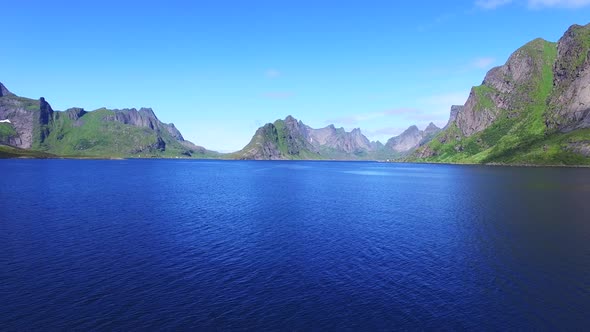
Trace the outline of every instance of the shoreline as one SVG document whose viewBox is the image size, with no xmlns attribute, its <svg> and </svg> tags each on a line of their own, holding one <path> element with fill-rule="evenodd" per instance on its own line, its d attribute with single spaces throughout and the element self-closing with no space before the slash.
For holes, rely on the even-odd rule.
<svg viewBox="0 0 590 332">
<path fill-rule="evenodd" d="M 590 168 L 590 165 L 540 164 L 521 164 L 489 163 L 482 164 L 474 163 L 460 163 L 438 162 L 418 162 L 414 161 L 410 162 L 398 161 L 370 160 L 357 160 L 335 159 L 295 159 L 273 160 L 247 159 L 202 158 L 189 158 L 167 157 L 140 158 L 130 157 L 75 156 L 43 156 L 43 157 L 23 155 L 23 156 L 14 155 L 12 156 L 0 156 L 0 160 L 29 159 L 43 160 L 47 159 L 58 160 L 101 160 L 108 161 L 137 160 L 165 160 L 220 161 L 237 162 L 241 161 L 268 162 L 351 162 L 356 163 L 363 162 L 372 163 L 416 165 L 435 165 L 458 166 L 476 166 L 499 167 L 545 168 Z"/>
</svg>

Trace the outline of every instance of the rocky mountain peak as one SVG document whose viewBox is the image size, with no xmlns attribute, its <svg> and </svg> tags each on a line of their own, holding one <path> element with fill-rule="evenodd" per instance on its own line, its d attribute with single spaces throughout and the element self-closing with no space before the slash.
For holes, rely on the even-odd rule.
<svg viewBox="0 0 590 332">
<path fill-rule="evenodd" d="M 440 129 L 440 128 L 436 126 L 433 122 L 430 122 L 428 126 L 425 128 L 424 133 L 427 134 L 428 134 L 439 131 Z"/>
<path fill-rule="evenodd" d="M 384 147 L 388 150 L 403 154 L 407 153 L 430 141 L 435 135 L 441 131 L 441 129 L 431 122 L 425 129 L 424 131 L 420 130 L 416 125 L 412 125 L 399 135 L 388 140 Z"/>
<path fill-rule="evenodd" d="M 296 123 L 298 122 L 293 116 L 289 115 L 284 119 L 285 123 L 291 123 L 295 122 Z"/>
<path fill-rule="evenodd" d="M 154 112 L 152 108 L 147 108 L 141 107 L 138 112 L 141 114 L 145 115 L 152 118 L 157 119 L 157 117 Z"/>
<path fill-rule="evenodd" d="M 14 96 L 13 92 L 12 94 L 0 81 L 0 97 L 7 96 Z"/>
<path fill-rule="evenodd" d="M 76 121 L 80 118 L 87 113 L 83 108 L 79 108 L 75 107 L 73 108 L 67 109 L 65 112 L 71 120 Z"/>
<path fill-rule="evenodd" d="M 453 122 L 455 122 L 459 113 L 463 110 L 464 106 L 462 105 L 452 105 L 451 108 L 450 114 L 447 126 Z"/>
</svg>

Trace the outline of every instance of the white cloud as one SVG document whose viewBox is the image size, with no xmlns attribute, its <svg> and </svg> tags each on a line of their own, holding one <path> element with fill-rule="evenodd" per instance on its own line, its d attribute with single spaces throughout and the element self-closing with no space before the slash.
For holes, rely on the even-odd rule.
<svg viewBox="0 0 590 332">
<path fill-rule="evenodd" d="M 491 10 L 511 3 L 513 1 L 511 0 L 477 0 L 476 3 L 475 3 L 477 7 L 487 10 Z"/>
<path fill-rule="evenodd" d="M 443 94 L 434 95 L 427 97 L 423 98 L 423 103 L 427 105 L 434 106 L 440 106 L 449 109 L 453 105 L 463 105 L 467 99 L 469 95 L 469 91 L 464 92 L 454 92 Z"/>
<path fill-rule="evenodd" d="M 477 58 L 472 61 L 470 65 L 470 67 L 480 69 L 486 69 L 490 68 L 491 65 L 495 63 L 495 59 L 491 57 L 480 57 L 482 58 Z"/>
<path fill-rule="evenodd" d="M 528 0 L 528 6 L 533 9 L 548 8 L 552 7 L 571 8 L 578 8 L 590 5 L 590 0 Z"/>
<path fill-rule="evenodd" d="M 523 0 L 518 3 L 526 4 L 528 8 L 532 9 L 555 8 L 579 8 L 584 7 L 590 5 L 590 0 Z M 476 7 L 486 10 L 492 10 L 509 4 L 515 2 L 514 0 L 477 0 L 475 3 Z"/>
</svg>

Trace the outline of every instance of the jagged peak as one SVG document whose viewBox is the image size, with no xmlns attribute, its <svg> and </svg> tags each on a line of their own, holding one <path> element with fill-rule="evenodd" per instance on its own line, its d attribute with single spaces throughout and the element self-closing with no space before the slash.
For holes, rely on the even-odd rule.
<svg viewBox="0 0 590 332">
<path fill-rule="evenodd" d="M 289 115 L 283 120 L 286 122 L 297 122 L 297 118 L 296 120 L 293 116 Z"/>
<path fill-rule="evenodd" d="M 0 82 L 0 97 L 7 96 L 13 96 L 15 95 L 11 92 Z"/>
<path fill-rule="evenodd" d="M 578 30 L 585 29 L 590 29 L 590 23 L 589 23 L 585 25 L 574 24 L 569 27 L 566 31 L 564 35 L 565 35 L 569 34 Z"/>
<path fill-rule="evenodd" d="M 141 107 L 138 112 L 146 114 L 150 116 L 156 117 L 156 116 L 152 108 L 147 108 Z"/>
<path fill-rule="evenodd" d="M 65 112 L 71 120 L 77 120 L 83 116 L 87 113 L 83 108 L 74 107 L 66 110 Z"/>
<path fill-rule="evenodd" d="M 135 108 L 131 108 L 115 109 L 111 110 L 114 112 L 123 113 L 136 113 L 145 115 L 151 118 L 157 119 L 157 117 L 155 113 L 152 108 L 148 108 L 142 107 L 139 110 Z M 107 109 L 103 107 L 102 109 Z"/>
<path fill-rule="evenodd" d="M 114 109 L 111 111 L 118 112 L 137 112 L 137 109 L 135 108 L 124 108 L 122 109 Z M 105 109 L 107 108 L 102 107 Z"/>
<path fill-rule="evenodd" d="M 458 114 L 464 109 L 464 105 L 452 105 L 450 110 L 449 119 L 445 127 L 456 121 Z"/>
</svg>

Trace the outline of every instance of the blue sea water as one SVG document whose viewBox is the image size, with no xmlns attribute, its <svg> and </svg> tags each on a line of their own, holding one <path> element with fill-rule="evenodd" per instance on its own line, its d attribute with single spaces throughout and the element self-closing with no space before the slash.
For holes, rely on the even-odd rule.
<svg viewBox="0 0 590 332">
<path fill-rule="evenodd" d="M 0 330 L 89 330 L 398 330 L 402 329 L 539 330 L 584 329 L 590 325 L 590 169 L 494 167 L 373 163 L 367 162 L 279 162 L 143 160 L 100 161 L 80 160 L 0 160 Z"/>
</svg>

